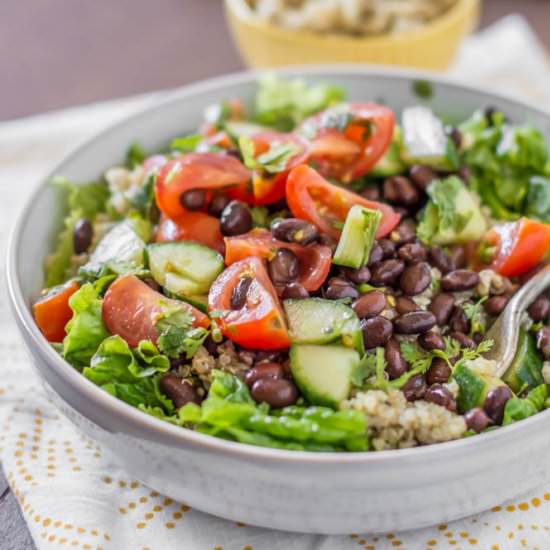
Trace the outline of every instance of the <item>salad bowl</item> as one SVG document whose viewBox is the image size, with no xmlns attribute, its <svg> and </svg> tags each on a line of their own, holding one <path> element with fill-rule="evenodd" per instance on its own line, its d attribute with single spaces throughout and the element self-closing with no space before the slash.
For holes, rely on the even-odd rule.
<svg viewBox="0 0 550 550">
<path fill-rule="evenodd" d="M 33 319 L 31 307 L 44 284 L 42 266 L 63 219 L 63 208 L 58 189 L 47 184 L 58 173 L 74 181 L 90 181 L 104 168 L 121 162 L 129 144 L 138 140 L 146 150 L 157 150 L 165 146 L 170 137 L 199 126 L 201 110 L 210 105 L 235 96 L 251 102 L 258 74 L 242 73 L 192 85 L 103 131 L 69 155 L 39 184 L 27 203 L 12 233 L 8 254 L 8 287 L 13 312 L 31 357 L 51 400 L 81 431 L 111 451 L 124 464 L 129 474 L 157 491 L 209 513 L 232 520 L 270 528 L 316 533 L 382 532 L 415 528 L 449 521 L 485 510 L 550 479 L 547 462 L 550 451 L 549 411 L 544 411 L 523 421 L 479 436 L 417 448 L 374 452 L 340 453 L 293 451 L 255 447 L 216 438 L 173 425 L 146 414 L 104 392 L 62 359 L 43 337 Z M 480 107 L 495 106 L 513 120 L 533 122 L 546 137 L 550 137 L 550 114 L 522 102 L 465 86 L 427 73 L 364 68 L 356 66 L 283 69 L 278 75 L 303 78 L 309 82 L 324 82 L 343 86 L 351 100 L 375 100 L 398 111 L 422 101 L 451 120 L 463 120 Z M 429 97 L 418 98 L 419 82 L 430 89 Z"/>
</svg>

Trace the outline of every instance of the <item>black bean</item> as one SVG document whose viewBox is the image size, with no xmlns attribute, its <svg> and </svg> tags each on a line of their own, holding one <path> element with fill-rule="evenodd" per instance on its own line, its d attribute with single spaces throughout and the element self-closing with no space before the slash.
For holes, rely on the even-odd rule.
<svg viewBox="0 0 550 550">
<path fill-rule="evenodd" d="M 505 295 L 500 295 L 496 296 L 492 296 L 485 302 L 484 307 L 486 313 L 491 316 L 498 316 L 503 311 L 507 304 L 509 300 L 509 296 Z"/>
<path fill-rule="evenodd" d="M 452 371 L 446 361 L 441 358 L 436 357 L 432 362 L 431 365 L 426 374 L 426 380 L 428 385 L 439 384 L 447 383 L 450 377 Z"/>
<path fill-rule="evenodd" d="M 456 292 L 459 291 L 463 291 L 471 289 L 478 285 L 480 280 L 479 274 L 473 271 L 461 269 L 457 269 L 446 274 L 441 279 L 441 287 L 443 290 Z"/>
<path fill-rule="evenodd" d="M 275 378 L 277 379 L 285 377 L 285 372 L 281 364 L 272 362 L 264 362 L 266 363 L 261 363 L 248 370 L 245 374 L 245 382 L 250 387 L 258 380 L 264 378 Z"/>
<path fill-rule="evenodd" d="M 420 262 L 408 266 L 403 272 L 400 277 L 399 282 L 400 289 L 402 290 L 403 294 L 411 296 L 419 294 L 428 288 L 431 282 L 431 273 L 429 265 L 424 262 Z"/>
<path fill-rule="evenodd" d="M 430 311 L 435 315 L 438 326 L 443 326 L 447 324 L 453 308 L 454 304 L 454 299 L 452 295 L 445 293 L 440 293 L 434 297 L 428 307 L 429 311 Z"/>
<path fill-rule="evenodd" d="M 451 139 L 457 149 L 460 149 L 462 144 L 462 134 L 458 128 L 454 127 L 450 127 L 446 129 L 448 135 Z"/>
<path fill-rule="evenodd" d="M 422 348 L 428 351 L 436 350 L 445 350 L 445 344 L 442 336 L 436 332 L 430 331 L 419 336 L 418 341 Z"/>
<path fill-rule="evenodd" d="M 230 305 L 233 310 L 240 310 L 244 306 L 246 302 L 249 289 L 253 281 L 253 278 L 249 276 L 244 276 L 239 279 L 232 292 L 231 296 Z"/>
<path fill-rule="evenodd" d="M 537 333 L 537 347 L 543 355 L 545 359 L 550 359 L 550 327 L 543 326 Z"/>
<path fill-rule="evenodd" d="M 359 318 L 370 318 L 378 315 L 386 308 L 386 297 L 384 293 L 379 291 L 371 291 L 361 296 L 353 303 L 352 307 Z"/>
<path fill-rule="evenodd" d="M 181 205 L 188 210 L 193 211 L 201 210 L 206 204 L 206 197 L 207 199 L 206 190 L 198 188 L 188 190 L 182 193 L 179 198 Z"/>
<path fill-rule="evenodd" d="M 299 262 L 297 257 L 292 250 L 285 248 L 279 248 L 276 252 L 273 258 L 268 263 L 268 270 L 270 277 L 274 284 L 284 285 L 295 280 L 299 277 Z"/>
<path fill-rule="evenodd" d="M 448 256 L 451 258 L 452 264 L 455 269 L 459 269 L 463 268 L 466 264 L 466 256 L 464 248 L 462 245 L 452 245 L 448 251 Z"/>
<path fill-rule="evenodd" d="M 455 269 L 453 261 L 440 247 L 434 246 L 430 248 L 430 259 L 432 264 L 443 274 L 444 274 Z"/>
<path fill-rule="evenodd" d="M 435 316 L 430 311 L 417 311 L 404 314 L 397 317 L 394 321 L 394 329 L 397 334 L 414 334 L 426 332 L 435 326 L 436 322 Z"/>
<path fill-rule="evenodd" d="M 453 339 L 459 342 L 460 346 L 463 348 L 467 348 L 472 349 L 476 347 L 475 341 L 467 335 L 461 332 L 454 331 L 456 332 L 450 332 L 449 336 Z"/>
<path fill-rule="evenodd" d="M 472 409 L 471 409 L 464 414 L 464 419 L 468 428 L 478 433 L 482 432 L 492 421 L 482 408 L 477 407 Z"/>
<path fill-rule="evenodd" d="M 166 373 L 168 374 L 163 375 L 159 382 L 160 390 L 170 398 L 176 408 L 178 409 L 191 402 L 198 404 L 200 404 L 201 400 L 196 390 L 191 383 L 172 372 Z"/>
<path fill-rule="evenodd" d="M 402 260 L 393 259 L 385 260 L 371 267 L 371 284 L 375 286 L 381 286 L 393 284 L 398 278 L 404 270 L 405 266 L 404 262 Z"/>
<path fill-rule="evenodd" d="M 342 274 L 349 280 L 355 284 L 361 284 L 369 282 L 371 277 L 371 273 L 368 267 L 365 266 L 357 269 L 347 268 L 342 269 Z"/>
<path fill-rule="evenodd" d="M 546 320 L 550 314 L 550 300 L 544 296 L 540 296 L 528 307 L 528 313 L 531 318 L 534 322 L 541 322 Z"/>
<path fill-rule="evenodd" d="M 339 242 L 330 236 L 325 234 L 321 234 L 319 238 L 319 242 L 323 245 L 328 247 L 332 250 L 333 254 L 337 247 L 338 243 Z"/>
<path fill-rule="evenodd" d="M 87 251 L 92 241 L 93 237 L 93 227 L 89 220 L 82 218 L 77 221 L 74 226 L 73 233 L 73 248 L 75 254 L 81 254 Z"/>
<path fill-rule="evenodd" d="M 427 389 L 424 396 L 424 400 L 438 405 L 446 408 L 452 412 L 456 412 L 456 402 L 454 397 L 449 390 L 445 387 L 439 384 L 434 384 Z"/>
<path fill-rule="evenodd" d="M 427 259 L 427 250 L 421 243 L 417 242 L 409 243 L 403 245 L 399 248 L 397 253 L 399 258 L 409 263 L 424 261 Z"/>
<path fill-rule="evenodd" d="M 315 225 L 303 220 L 294 218 L 288 218 L 286 219 L 276 219 L 271 225 L 271 230 L 274 237 L 282 241 L 307 245 L 317 241 L 319 238 L 319 232 Z"/>
<path fill-rule="evenodd" d="M 161 292 L 161 285 L 160 285 L 151 277 L 147 277 L 142 280 L 148 285 L 148 286 L 157 292 Z"/>
<path fill-rule="evenodd" d="M 401 314 L 409 313 L 414 311 L 418 311 L 421 309 L 413 300 L 403 296 L 399 296 L 401 297 L 396 298 L 396 303 L 395 307 L 398 314 L 403 315 Z"/>
<path fill-rule="evenodd" d="M 376 185 L 368 185 L 361 191 L 361 195 L 367 199 L 367 200 L 374 201 L 379 201 L 381 197 L 380 188 Z"/>
<path fill-rule="evenodd" d="M 218 193 L 214 194 L 208 206 L 208 213 L 213 216 L 219 218 L 226 207 L 230 202 L 230 198 L 223 192 Z"/>
<path fill-rule="evenodd" d="M 417 375 L 413 376 L 403 385 L 401 389 L 404 394 L 407 401 L 414 401 L 419 400 L 423 398 L 425 394 L 427 389 L 425 380 L 422 374 Z"/>
<path fill-rule="evenodd" d="M 393 337 L 388 340 L 385 346 L 385 359 L 387 364 L 385 369 L 388 374 L 389 379 L 392 380 L 398 378 L 408 370 L 408 365 L 401 353 L 399 341 Z"/>
<path fill-rule="evenodd" d="M 386 178 L 383 185 L 383 193 L 385 200 L 391 203 L 402 205 L 408 207 L 417 205 L 420 199 L 420 195 L 419 192 L 410 179 L 405 176 L 391 176 L 393 177 Z"/>
<path fill-rule="evenodd" d="M 326 298 L 335 300 L 338 299 L 350 298 L 355 299 L 359 297 L 359 293 L 357 289 L 351 283 L 346 280 L 341 278 L 336 277 L 330 280 L 329 279 L 328 287 L 325 294 Z"/>
<path fill-rule="evenodd" d="M 257 379 L 252 386 L 251 390 L 251 394 L 254 400 L 258 403 L 266 402 L 271 408 L 281 408 L 292 405 L 298 400 L 299 394 L 298 390 L 292 381 L 282 378 L 266 378 Z"/>
<path fill-rule="evenodd" d="M 250 210 L 246 204 L 240 201 L 233 200 L 223 209 L 220 220 L 220 225 L 223 235 L 232 236 L 238 235 L 246 233 L 252 229 L 252 216 Z"/>
<path fill-rule="evenodd" d="M 437 179 L 437 175 L 434 170 L 430 167 L 425 165 L 413 165 L 410 169 L 409 176 L 414 183 L 420 190 L 425 191 L 429 185 L 433 180 Z"/>
<path fill-rule="evenodd" d="M 495 424 L 501 424 L 503 417 L 505 405 L 509 399 L 513 397 L 512 392 L 508 386 L 504 385 L 500 385 L 488 391 L 483 408 L 485 412 Z"/>
<path fill-rule="evenodd" d="M 381 246 L 378 242 L 375 242 L 372 247 L 370 252 L 368 264 L 369 267 L 380 262 L 384 257 L 384 252 Z"/>
<path fill-rule="evenodd" d="M 284 288 L 282 295 L 282 299 L 304 299 L 309 297 L 309 293 L 302 284 L 296 282 L 292 282 L 287 284 Z"/>
<path fill-rule="evenodd" d="M 381 316 L 376 316 L 362 321 L 361 325 L 363 330 L 364 343 L 366 349 L 371 349 L 379 346 L 383 346 L 389 339 L 392 335 L 393 331 L 392 323 L 387 319 Z"/>
<path fill-rule="evenodd" d="M 384 259 L 390 259 L 396 257 L 396 244 L 389 239 L 382 239 L 377 241 L 382 249 Z"/>
<path fill-rule="evenodd" d="M 400 245 L 412 242 L 416 240 L 416 223 L 411 218 L 405 218 L 391 234 L 392 241 L 398 245 Z"/>
<path fill-rule="evenodd" d="M 453 309 L 449 322 L 450 327 L 452 331 L 460 332 L 464 333 L 468 333 L 470 328 L 470 323 L 468 319 L 462 306 L 457 305 Z"/>
</svg>

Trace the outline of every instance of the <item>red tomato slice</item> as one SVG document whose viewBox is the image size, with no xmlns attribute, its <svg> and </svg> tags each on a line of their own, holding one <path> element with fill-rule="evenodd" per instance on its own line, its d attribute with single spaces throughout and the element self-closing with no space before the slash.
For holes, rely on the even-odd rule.
<svg viewBox="0 0 550 550">
<path fill-rule="evenodd" d="M 337 106 L 326 110 L 304 121 L 300 127 L 300 132 L 311 140 L 311 150 L 309 160 L 315 163 L 323 175 L 346 181 L 358 178 L 366 174 L 384 154 L 392 140 L 395 121 L 394 113 L 386 107 L 377 104 L 356 102 Z"/>
<path fill-rule="evenodd" d="M 210 323 L 207 316 L 189 304 L 181 301 L 169 299 L 160 293 L 154 290 L 134 275 L 126 275 L 120 277 L 110 286 L 105 295 L 102 307 L 102 315 L 106 326 L 110 333 L 121 337 L 132 347 L 136 347 L 141 340 L 150 340 L 156 343 L 158 336 L 155 323 L 159 316 L 169 308 L 177 307 L 188 310 L 193 316 L 195 326 L 207 328 Z"/>
<path fill-rule="evenodd" d="M 255 229 L 246 234 L 225 238 L 226 253 L 225 262 L 229 265 L 249 257 L 254 256 L 263 259 L 271 259 L 277 249 L 287 248 L 293 251 L 298 258 L 300 269 L 299 282 L 309 291 L 316 291 L 325 281 L 329 273 L 331 266 L 332 253 L 329 247 L 322 245 L 314 245 L 304 246 L 294 243 L 289 243 L 277 240 L 272 236 L 271 232 L 265 229 Z"/>
<path fill-rule="evenodd" d="M 33 311 L 35 320 L 38 326 L 46 338 L 50 342 L 62 342 L 66 334 L 65 327 L 67 323 L 71 320 L 73 313 L 69 305 L 69 298 L 81 287 L 76 281 L 69 281 L 68 283 L 53 288 L 45 295 L 40 298 L 33 306 Z"/>
<path fill-rule="evenodd" d="M 323 232 L 334 238 L 338 239 L 341 232 L 339 228 L 344 221 L 350 208 L 355 205 L 359 205 L 372 209 L 379 210 L 382 214 L 382 219 L 379 225 L 376 237 L 380 238 L 390 233 L 398 223 L 401 217 L 391 207 L 385 204 L 368 200 L 352 192 L 332 184 L 327 181 L 316 171 L 304 164 L 293 169 L 289 175 L 286 188 L 286 197 L 288 205 L 294 216 L 308 221 L 314 224 Z"/>
<path fill-rule="evenodd" d="M 286 133 L 281 133 L 273 131 L 265 131 L 254 134 L 251 139 L 254 144 L 256 159 L 262 155 L 267 153 L 280 145 L 291 144 L 296 148 L 296 153 L 289 157 L 281 171 L 275 174 L 271 174 L 264 170 L 258 169 L 254 175 L 253 184 L 254 196 L 255 204 L 260 205 L 272 204 L 285 197 L 286 182 L 289 171 L 293 168 L 305 162 L 309 155 L 309 143 L 296 134 Z"/>
<path fill-rule="evenodd" d="M 211 286 L 208 299 L 209 311 L 222 311 L 222 315 L 213 321 L 219 325 L 220 329 L 227 338 L 244 347 L 267 350 L 289 348 L 290 342 L 281 306 L 265 268 L 261 260 L 255 257 L 250 257 L 233 264 L 221 273 Z M 246 301 L 241 309 L 231 309 L 231 299 L 234 289 L 243 277 L 250 277 L 251 281 L 246 296 Z"/>
<path fill-rule="evenodd" d="M 228 194 L 234 198 L 251 202 L 253 198 L 247 187 L 251 179 L 251 173 L 238 159 L 223 153 L 191 153 L 169 161 L 160 168 L 155 184 L 155 196 L 158 207 L 166 216 L 175 219 L 184 214 L 185 210 L 180 202 L 180 195 L 187 190 L 199 188 L 210 190 L 227 188 Z"/>
<path fill-rule="evenodd" d="M 221 232 L 219 219 L 201 212 L 184 211 L 184 214 L 174 220 L 162 216 L 160 220 L 156 237 L 156 242 L 187 240 L 197 241 L 216 250 L 222 254 L 224 253 L 224 244 L 223 237 Z"/>
<path fill-rule="evenodd" d="M 499 248 L 491 267 L 500 274 L 509 277 L 513 277 L 528 272 L 544 259 L 550 245 L 550 225 L 526 218 L 522 218 L 516 222 L 507 223 L 496 226 L 490 230 L 487 236 L 487 241 Z"/>
</svg>

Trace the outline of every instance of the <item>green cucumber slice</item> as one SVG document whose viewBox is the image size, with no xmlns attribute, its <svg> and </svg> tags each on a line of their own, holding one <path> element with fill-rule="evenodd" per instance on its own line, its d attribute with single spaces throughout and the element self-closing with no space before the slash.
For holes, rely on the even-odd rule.
<svg viewBox="0 0 550 550">
<path fill-rule="evenodd" d="M 224 268 L 223 257 L 216 251 L 202 244 L 191 241 L 172 242 L 152 244 L 147 247 L 147 252 L 149 260 L 149 266 L 154 279 L 171 293 L 182 297 L 205 294 L 208 292 L 212 283 Z"/>
<path fill-rule="evenodd" d="M 290 352 L 290 366 L 294 380 L 309 403 L 316 405 L 322 405 L 335 407 L 342 401 L 348 398 L 350 393 L 352 372 L 356 369 L 360 361 L 360 355 L 356 351 L 346 347 L 329 345 L 325 346 L 313 345 L 292 345 Z"/>
<path fill-rule="evenodd" d="M 362 267 L 368 260 L 370 253 L 382 215 L 380 211 L 376 210 L 372 210 L 355 204 L 348 212 L 342 232 L 333 259 L 334 264 L 356 269 Z"/>
<path fill-rule="evenodd" d="M 283 304 L 287 318 L 291 342 L 297 344 L 326 344 L 339 341 L 346 347 L 353 347 L 362 354 L 364 350 L 362 333 L 359 319 L 353 310 L 348 306 L 340 302 L 318 298 L 311 298 L 298 300 L 285 300 Z"/>
<path fill-rule="evenodd" d="M 512 390 L 517 393 L 526 386 L 530 389 L 544 383 L 542 372 L 543 362 L 537 350 L 534 336 L 521 327 L 518 340 L 518 345 L 515 357 L 512 363 L 503 376 L 503 380 L 507 383 Z"/>
</svg>

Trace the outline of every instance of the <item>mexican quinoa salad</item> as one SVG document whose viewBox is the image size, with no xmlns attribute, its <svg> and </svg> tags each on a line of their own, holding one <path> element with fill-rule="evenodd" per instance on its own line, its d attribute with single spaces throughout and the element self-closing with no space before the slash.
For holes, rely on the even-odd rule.
<svg viewBox="0 0 550 550">
<path fill-rule="evenodd" d="M 108 168 L 96 181 L 76 184 L 58 176 L 52 183 L 66 202 L 66 218 L 45 267 L 45 288 L 32 307 L 37 326 L 62 358 L 98 387 L 149 415 L 204 434 L 248 444 L 292 450 L 348 452 L 406 448 L 468 437 L 522 420 L 550 406 L 550 293 L 540 295 L 530 306 L 522 323 L 516 358 L 502 378 L 495 376 L 496 365 L 484 357 L 494 343 L 484 336 L 513 294 L 545 263 L 550 239 L 550 156 L 543 135 L 532 125 L 509 120 L 498 108 L 483 105 L 466 120 L 450 120 L 421 100 L 397 113 L 367 97 L 364 102 L 346 102 L 344 89 L 270 77 L 261 78 L 251 106 L 235 98 L 207 108 L 197 131 L 176 136 L 161 151 L 146 151 L 137 143 L 130 146 L 125 163 Z"/>
</svg>

